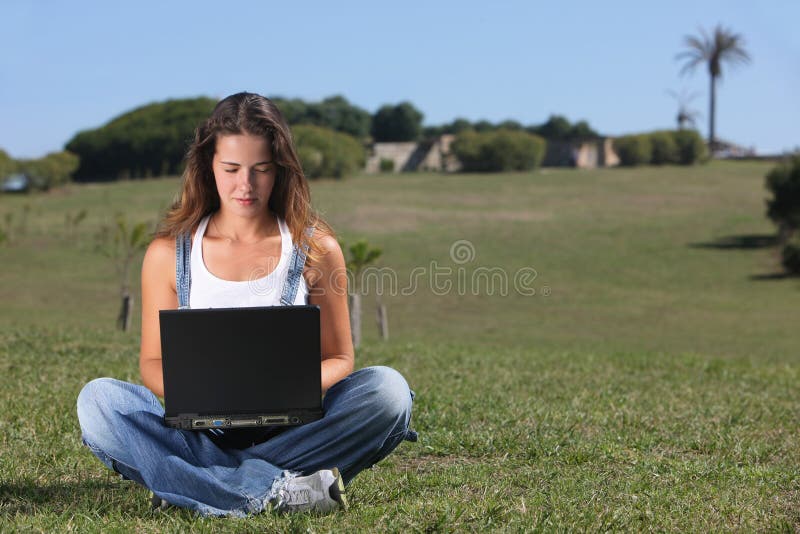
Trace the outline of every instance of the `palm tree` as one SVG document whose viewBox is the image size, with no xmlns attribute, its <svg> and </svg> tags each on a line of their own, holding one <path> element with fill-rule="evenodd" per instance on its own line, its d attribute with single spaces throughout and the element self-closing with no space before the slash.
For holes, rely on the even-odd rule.
<svg viewBox="0 0 800 534">
<path fill-rule="evenodd" d="M 709 145 L 712 150 L 716 147 L 715 122 L 715 90 L 717 78 L 722 77 L 722 64 L 726 63 L 732 66 L 748 63 L 751 58 L 745 49 L 743 37 L 718 24 L 711 35 L 701 28 L 699 37 L 689 35 L 683 40 L 687 48 L 675 58 L 687 61 L 681 70 L 681 74 L 692 71 L 700 64 L 707 64 L 710 77 L 709 135 Z"/>
</svg>

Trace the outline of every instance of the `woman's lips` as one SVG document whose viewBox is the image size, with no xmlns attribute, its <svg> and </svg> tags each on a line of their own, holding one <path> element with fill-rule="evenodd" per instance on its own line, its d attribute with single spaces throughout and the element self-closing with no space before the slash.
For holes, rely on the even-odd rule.
<svg viewBox="0 0 800 534">
<path fill-rule="evenodd" d="M 253 198 L 239 198 L 235 199 L 239 204 L 243 205 L 248 206 L 254 203 L 255 199 Z"/>
</svg>

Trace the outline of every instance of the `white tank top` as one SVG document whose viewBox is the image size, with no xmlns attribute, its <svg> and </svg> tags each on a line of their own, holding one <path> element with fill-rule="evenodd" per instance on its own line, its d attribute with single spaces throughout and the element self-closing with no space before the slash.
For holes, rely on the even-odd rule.
<svg viewBox="0 0 800 534">
<path fill-rule="evenodd" d="M 206 308 L 268 306 L 280 305 L 281 293 L 288 274 L 289 263 L 293 250 L 293 244 L 290 231 L 283 220 L 279 218 L 278 223 L 281 236 L 281 255 L 277 266 L 273 271 L 265 275 L 266 268 L 252 274 L 251 279 L 243 281 L 230 281 L 219 278 L 207 270 L 203 257 L 202 242 L 211 215 L 202 219 L 194 235 L 191 251 L 191 276 L 190 305 L 191 309 Z M 308 288 L 304 277 L 302 276 L 293 305 L 307 305 Z"/>
</svg>

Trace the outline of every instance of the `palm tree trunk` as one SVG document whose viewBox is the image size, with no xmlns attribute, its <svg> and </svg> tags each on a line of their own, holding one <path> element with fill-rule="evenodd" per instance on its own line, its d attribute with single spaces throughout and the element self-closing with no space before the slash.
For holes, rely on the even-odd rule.
<svg viewBox="0 0 800 534">
<path fill-rule="evenodd" d="M 716 147 L 715 122 L 715 110 L 716 106 L 715 99 L 715 88 L 716 76 L 711 73 L 710 80 L 710 102 L 709 125 L 709 147 L 712 154 Z"/>
</svg>

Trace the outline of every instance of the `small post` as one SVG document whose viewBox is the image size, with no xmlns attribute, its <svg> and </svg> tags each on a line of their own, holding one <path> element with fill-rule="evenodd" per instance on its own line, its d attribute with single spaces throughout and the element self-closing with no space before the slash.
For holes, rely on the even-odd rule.
<svg viewBox="0 0 800 534">
<path fill-rule="evenodd" d="M 376 317 L 379 334 L 382 340 L 386 341 L 389 339 L 388 318 L 386 307 L 385 305 L 379 302 L 376 309 Z"/>
<path fill-rule="evenodd" d="M 350 318 L 352 339 L 354 348 L 360 347 L 361 337 L 361 295 L 357 293 L 353 293 L 350 297 Z"/>
<path fill-rule="evenodd" d="M 123 296 L 120 313 L 118 317 L 118 324 L 120 329 L 125 332 L 129 331 L 131 321 L 133 302 L 133 297 L 126 292 Z"/>
</svg>

